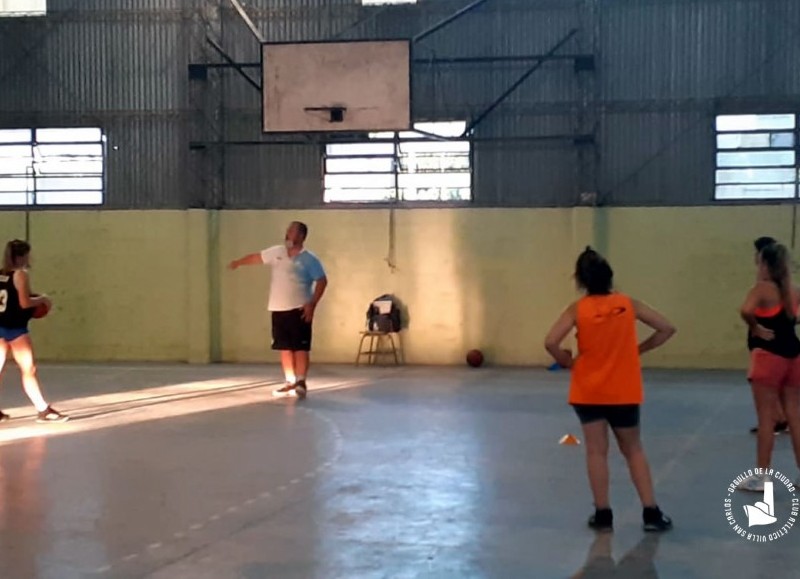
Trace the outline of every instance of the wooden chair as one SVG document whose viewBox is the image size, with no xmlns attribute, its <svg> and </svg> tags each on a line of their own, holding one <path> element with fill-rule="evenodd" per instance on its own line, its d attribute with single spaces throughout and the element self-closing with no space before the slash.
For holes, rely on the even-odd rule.
<svg viewBox="0 0 800 579">
<path fill-rule="evenodd" d="M 399 365 L 400 361 L 397 344 L 391 332 L 371 331 L 362 331 L 356 360 L 356 366 L 360 365 L 362 357 L 367 357 L 367 363 L 370 365 L 375 365 L 379 358 L 391 356 L 394 360 L 394 365 Z M 368 339 L 368 348 L 365 351 L 364 346 Z M 388 340 L 388 347 L 385 345 Z"/>
</svg>

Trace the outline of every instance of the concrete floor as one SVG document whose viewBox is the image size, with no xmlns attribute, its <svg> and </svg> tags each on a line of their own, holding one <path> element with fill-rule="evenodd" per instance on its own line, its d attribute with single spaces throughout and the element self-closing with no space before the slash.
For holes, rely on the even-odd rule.
<svg viewBox="0 0 800 579">
<path fill-rule="evenodd" d="M 648 399 L 643 415 L 645 438 L 662 507 L 675 521 L 675 530 L 663 536 L 647 536 L 640 530 L 640 508 L 618 452 L 612 458 L 612 491 L 617 527 L 613 534 L 597 536 L 584 525 L 592 507 L 584 472 L 583 447 L 558 445 L 561 435 L 580 430 L 565 400 L 567 375 L 536 370 L 316 368 L 308 401 L 273 400 L 269 392 L 279 382 L 278 368 L 270 366 L 42 366 L 41 379 L 54 405 L 78 417 L 66 425 L 35 425 L 14 367 L 5 373 L 1 406 L 15 418 L 0 428 L 0 579 L 95 577 L 173 579 L 484 577 L 488 578 L 647 577 L 678 578 L 797 577 L 800 564 L 800 527 L 775 543 L 753 544 L 733 534 L 724 517 L 723 503 L 730 480 L 754 463 L 753 410 L 742 373 L 648 372 Z M 777 439 L 774 465 L 796 477 L 788 436 Z M 776 494 L 779 508 L 788 497 Z"/>
</svg>

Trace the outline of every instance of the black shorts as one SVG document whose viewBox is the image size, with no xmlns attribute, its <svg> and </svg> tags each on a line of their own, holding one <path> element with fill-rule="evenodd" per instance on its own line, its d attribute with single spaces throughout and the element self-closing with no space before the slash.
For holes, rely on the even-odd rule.
<svg viewBox="0 0 800 579">
<path fill-rule="evenodd" d="M 606 421 L 613 428 L 627 428 L 638 427 L 640 423 L 640 406 L 636 404 L 622 405 L 600 405 L 572 404 L 581 424 L 585 424 L 602 420 Z"/>
<path fill-rule="evenodd" d="M 312 329 L 312 324 L 302 320 L 303 308 L 293 310 L 272 312 L 272 350 L 300 351 L 311 351 Z"/>
</svg>

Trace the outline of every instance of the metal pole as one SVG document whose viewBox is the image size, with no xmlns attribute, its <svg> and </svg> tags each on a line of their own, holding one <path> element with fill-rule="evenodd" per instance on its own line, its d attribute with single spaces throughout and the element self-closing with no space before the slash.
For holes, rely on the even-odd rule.
<svg viewBox="0 0 800 579">
<path fill-rule="evenodd" d="M 797 178 L 795 180 L 795 193 L 793 205 L 793 210 L 791 234 L 791 247 L 794 252 L 796 247 L 797 235 L 798 203 L 800 200 L 800 185 Z M 795 150 L 797 150 L 798 144 L 800 141 L 800 121 L 796 120 L 795 135 Z M 795 153 L 795 176 L 800 175 L 800 154 Z"/>
<path fill-rule="evenodd" d="M 465 15 L 488 1 L 489 0 L 476 0 L 464 8 L 436 24 L 430 28 L 420 33 L 412 38 L 412 42 L 415 43 L 420 41 L 437 32 L 451 23 Z"/>
<path fill-rule="evenodd" d="M 188 144 L 190 148 L 198 149 L 222 146 L 254 146 L 311 145 L 323 143 L 390 143 L 395 142 L 390 138 L 380 138 L 372 139 L 368 137 L 336 140 L 329 140 L 321 134 L 315 141 L 284 138 L 272 140 L 241 140 L 219 141 L 193 141 Z M 551 142 L 557 142 L 561 141 L 573 144 L 576 140 L 585 142 L 593 138 L 593 135 L 558 134 L 554 135 L 494 137 L 476 137 L 469 140 L 473 142 L 482 142 L 487 143 L 498 142 L 502 143 Z M 403 143 L 414 142 L 429 142 L 435 139 L 427 138 L 416 138 L 414 139 L 403 139 Z M 463 141 L 464 137 L 439 137 L 435 140 L 446 141 Z M 378 155 L 374 157 L 385 157 L 385 155 Z M 368 154 L 363 157 L 370 157 Z M 362 158 L 359 154 L 358 158 Z"/>
<path fill-rule="evenodd" d="M 580 54 L 568 54 L 564 55 L 521 55 L 505 56 L 483 57 L 478 56 L 466 57 L 447 57 L 419 58 L 413 59 L 412 63 L 419 64 L 451 64 L 455 65 L 468 64 L 516 63 L 529 63 L 533 61 L 552 60 L 574 60 L 582 56 L 591 56 Z"/>
<path fill-rule="evenodd" d="M 390 273 L 394 273 L 396 269 L 396 250 L 395 246 L 396 240 L 396 232 L 395 209 L 397 204 L 401 201 L 400 196 L 399 178 L 400 168 L 400 142 L 399 133 L 394 132 L 394 154 L 393 163 L 395 196 L 391 203 L 389 210 L 389 239 L 387 256 L 385 260 L 390 269 Z"/>
<path fill-rule="evenodd" d="M 490 57 L 482 56 L 460 57 L 418 58 L 411 59 L 414 64 L 450 64 L 455 65 L 468 64 L 519 63 L 521 64 L 544 60 L 556 61 L 569 60 L 574 60 L 580 57 L 587 57 L 591 54 L 572 54 L 554 55 L 548 56 L 540 54 L 526 55 L 496 56 Z M 201 66 L 209 69 L 220 68 L 234 68 L 237 66 L 243 69 L 251 68 L 256 69 L 261 69 L 261 62 L 242 62 L 231 64 L 227 63 L 190 63 L 190 66 Z"/>
<path fill-rule="evenodd" d="M 30 204 L 28 190 L 26 186 L 25 215 L 25 241 L 30 243 Z M 32 162 L 31 166 L 26 168 L 26 175 L 29 173 L 33 181 L 33 187 L 30 192 L 33 199 L 33 204 L 35 204 L 36 188 L 36 173 Z"/>
<path fill-rule="evenodd" d="M 260 84 L 253 80 L 249 75 L 245 73 L 241 65 L 237 64 L 231 57 L 227 55 L 224 51 L 214 40 L 209 37 L 206 37 L 207 43 L 213 47 L 233 68 L 237 70 L 241 76 L 258 91 L 261 92 L 262 88 Z"/>
<path fill-rule="evenodd" d="M 516 82 L 496 100 L 465 129 L 464 136 L 468 135 L 488 116 L 527 80 L 545 61 L 548 58 L 569 41 L 578 31 L 578 28 L 572 30 L 563 38 L 550 49 L 543 59 L 539 61 L 532 67 Z"/>
<path fill-rule="evenodd" d="M 264 44 L 266 41 L 262 34 L 258 30 L 238 0 L 229 0 L 244 21 L 245 23 L 261 44 Z"/>
</svg>

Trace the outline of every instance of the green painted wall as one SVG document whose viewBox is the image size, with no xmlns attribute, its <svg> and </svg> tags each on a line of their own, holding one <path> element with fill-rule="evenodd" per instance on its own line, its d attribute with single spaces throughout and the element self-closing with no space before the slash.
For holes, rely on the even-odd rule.
<svg viewBox="0 0 800 579">
<path fill-rule="evenodd" d="M 742 368 L 746 363 L 743 326 L 736 311 L 753 277 L 752 238 L 766 233 L 789 241 L 793 211 L 784 205 L 759 207 L 564 209 L 425 209 L 395 211 L 393 226 L 389 210 L 315 211 L 183 211 L 33 212 L 29 219 L 34 252 L 33 287 L 55 298 L 54 314 L 31 325 L 42 359 L 87 361 L 130 360 L 177 361 L 276 361 L 269 347 L 269 322 L 266 305 L 269 271 L 259 267 L 226 271 L 229 259 L 281 242 L 286 223 L 295 218 L 311 226 L 307 247 L 319 255 L 328 270 L 331 286 L 316 316 L 314 360 L 328 362 L 353 362 L 368 302 L 381 293 L 394 292 L 408 307 L 411 321 L 403 339 L 407 362 L 423 364 L 460 364 L 467 348 L 481 347 L 492 364 L 537 365 L 550 363 L 541 347 L 544 334 L 561 309 L 575 296 L 570 273 L 576 254 L 588 243 L 606 253 L 615 269 L 619 288 L 654 305 L 677 323 L 680 334 L 663 349 L 647 357 L 649 366 L 692 368 Z M 25 235 L 24 212 L 0 212 L 0 225 L 8 238 Z"/>
</svg>

